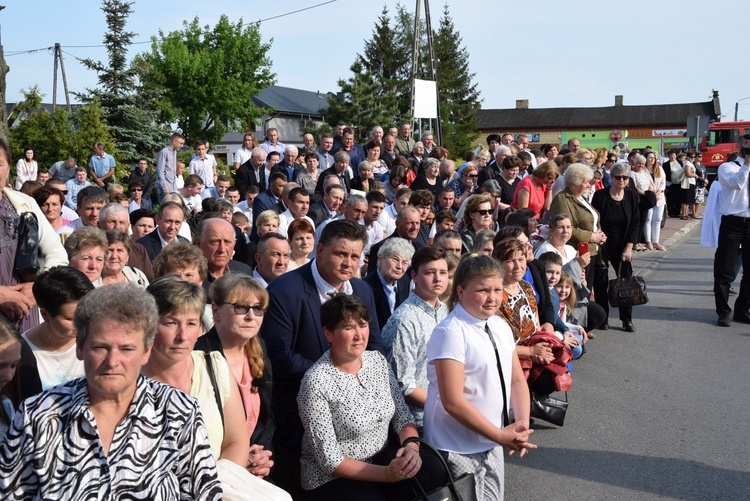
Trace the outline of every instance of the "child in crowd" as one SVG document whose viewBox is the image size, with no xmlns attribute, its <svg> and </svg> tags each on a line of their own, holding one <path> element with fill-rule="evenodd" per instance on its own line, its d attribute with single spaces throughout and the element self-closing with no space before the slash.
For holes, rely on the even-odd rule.
<svg viewBox="0 0 750 501">
<path fill-rule="evenodd" d="M 185 182 L 185 186 L 177 191 L 178 192 L 191 214 L 195 214 L 203 210 L 201 193 L 204 186 L 203 179 L 197 175 L 189 175 Z"/>
<path fill-rule="evenodd" d="M 7 395 L 10 393 L 6 387 L 7 383 L 14 380 L 14 376 L 21 359 L 21 340 L 18 333 L 9 321 L 0 315 L 0 371 L 3 375 L 0 385 L 1 394 L 0 395 L 0 441 L 4 438 L 8 430 L 13 419 L 15 406 L 11 399 Z"/>
<path fill-rule="evenodd" d="M 563 334 L 562 340 L 571 351 L 573 355 L 574 360 L 580 358 L 584 351 L 584 343 L 586 339 L 585 331 L 582 327 L 571 322 L 572 318 L 567 315 L 568 311 L 567 309 L 568 305 L 559 294 L 559 289 L 556 287 L 560 284 L 563 273 L 567 278 L 568 282 L 568 293 L 565 298 L 573 297 L 573 301 L 571 311 L 575 306 L 575 292 L 572 288 L 572 281 L 568 273 L 562 270 L 562 259 L 560 255 L 554 252 L 548 252 L 542 254 L 538 259 L 545 264 L 545 269 L 550 291 L 550 296 L 553 306 L 559 312 L 559 316 L 566 324 L 570 331 Z"/>
<path fill-rule="evenodd" d="M 231 220 L 232 224 L 237 227 L 242 231 L 245 238 L 246 243 L 250 243 L 250 235 L 252 228 L 250 227 L 248 217 L 242 212 L 233 212 Z"/>
</svg>

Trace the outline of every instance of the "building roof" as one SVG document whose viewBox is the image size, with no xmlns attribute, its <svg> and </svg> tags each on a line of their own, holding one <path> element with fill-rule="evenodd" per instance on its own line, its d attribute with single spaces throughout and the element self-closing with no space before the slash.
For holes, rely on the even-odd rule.
<svg viewBox="0 0 750 501">
<path fill-rule="evenodd" d="M 685 125 L 689 116 L 708 116 L 715 121 L 720 115 L 718 96 L 713 100 L 703 103 L 695 103 L 599 107 L 595 108 L 499 109 L 480 110 L 476 113 L 479 120 L 478 130 L 533 130 L 546 129 L 564 130 L 575 129 L 600 129 L 634 127 L 649 127 L 673 125 Z"/>
<path fill-rule="evenodd" d="M 257 106 L 274 108 L 277 113 L 285 113 L 309 115 L 322 115 L 321 110 L 328 108 L 327 93 L 314 92 L 273 85 L 265 89 L 256 96 L 252 97 Z"/>
</svg>

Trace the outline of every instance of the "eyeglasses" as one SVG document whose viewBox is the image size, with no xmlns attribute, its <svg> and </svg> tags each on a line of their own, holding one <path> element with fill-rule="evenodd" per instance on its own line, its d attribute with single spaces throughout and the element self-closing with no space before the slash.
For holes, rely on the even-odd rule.
<svg viewBox="0 0 750 501">
<path fill-rule="evenodd" d="M 410 264 L 410 261 L 404 259 L 400 259 L 400 258 L 396 256 L 392 256 L 388 259 L 396 266 L 400 266 L 407 269 Z"/>
<path fill-rule="evenodd" d="M 233 303 L 223 303 L 233 307 L 233 310 L 236 315 L 247 315 L 250 310 L 252 310 L 254 315 L 258 317 L 262 317 L 265 313 L 266 309 L 259 304 L 253 305 L 252 306 Z"/>
<path fill-rule="evenodd" d="M 629 176 L 612 176 L 612 178 L 620 181 L 624 181 L 629 179 Z"/>
<path fill-rule="evenodd" d="M 489 215 L 493 213 L 492 209 L 483 209 L 479 210 L 477 210 L 474 212 L 483 216 Z"/>
</svg>

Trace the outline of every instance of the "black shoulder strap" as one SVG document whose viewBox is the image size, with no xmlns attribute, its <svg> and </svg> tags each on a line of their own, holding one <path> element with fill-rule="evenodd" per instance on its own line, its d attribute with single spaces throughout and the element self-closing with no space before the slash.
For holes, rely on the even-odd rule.
<svg viewBox="0 0 750 501">
<path fill-rule="evenodd" d="M 488 335 L 493 347 L 495 353 L 496 361 L 501 383 L 503 400 L 503 425 L 504 427 L 510 424 L 510 422 L 507 407 L 508 409 L 508 404 L 506 392 L 506 386 L 505 382 L 498 350 L 494 339 L 489 328 L 488 323 L 485 323 L 485 331 Z"/>
<path fill-rule="evenodd" d="M 204 350 L 203 354 L 204 358 L 210 378 L 218 409 L 222 420 L 222 424 L 224 425 L 223 405 L 222 405 L 220 393 L 213 366 L 213 364 L 210 352 L 205 352 Z"/>
</svg>

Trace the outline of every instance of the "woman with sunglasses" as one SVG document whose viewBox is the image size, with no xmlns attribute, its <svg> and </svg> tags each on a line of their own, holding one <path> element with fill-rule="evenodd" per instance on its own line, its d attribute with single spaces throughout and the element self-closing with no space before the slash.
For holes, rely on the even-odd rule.
<svg viewBox="0 0 750 501">
<path fill-rule="evenodd" d="M 149 200 L 143 197 L 145 186 L 139 181 L 131 181 L 128 185 L 128 193 L 130 194 L 129 201 L 129 211 L 131 212 L 138 209 L 152 210 L 152 202 Z"/>
<path fill-rule="evenodd" d="M 607 237 L 604 244 L 606 250 L 603 262 L 606 268 L 596 270 L 594 281 L 594 292 L 596 301 L 609 315 L 608 288 L 608 269 L 610 265 L 624 277 L 632 276 L 632 258 L 633 246 L 638 241 L 640 220 L 639 209 L 639 199 L 637 191 L 632 189 L 626 189 L 630 180 L 630 166 L 626 163 L 618 163 L 611 170 L 612 186 L 608 189 L 600 190 L 595 193 L 591 204 L 601 216 L 601 227 Z M 632 307 L 619 307 L 619 314 L 625 332 L 636 332 L 632 320 Z"/>
<path fill-rule="evenodd" d="M 493 220 L 493 215 L 492 198 L 488 195 L 483 194 L 481 195 L 473 195 L 468 199 L 463 216 L 463 222 L 465 226 L 460 232 L 465 252 L 471 252 L 474 247 L 474 240 L 478 232 L 487 229 L 495 230 L 495 224 Z"/>
</svg>

